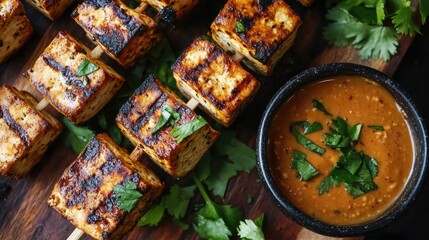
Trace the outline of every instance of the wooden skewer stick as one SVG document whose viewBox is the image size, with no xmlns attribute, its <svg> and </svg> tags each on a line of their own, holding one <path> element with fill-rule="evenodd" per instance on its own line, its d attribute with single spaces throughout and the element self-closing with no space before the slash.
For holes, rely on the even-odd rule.
<svg viewBox="0 0 429 240">
<path fill-rule="evenodd" d="M 78 240 L 84 233 L 83 231 L 78 228 L 75 228 L 73 232 L 71 234 L 67 239 L 68 240 Z"/>
<path fill-rule="evenodd" d="M 238 52 L 236 52 L 232 57 L 234 61 L 239 62 L 241 62 L 244 57 L 243 55 L 242 55 Z"/>
<path fill-rule="evenodd" d="M 36 109 L 39 111 L 42 111 L 48 104 L 49 106 L 49 102 L 44 98 L 36 105 Z"/>
<path fill-rule="evenodd" d="M 133 10 L 138 13 L 143 13 L 149 5 L 146 1 L 142 1 L 140 5 Z"/>
</svg>

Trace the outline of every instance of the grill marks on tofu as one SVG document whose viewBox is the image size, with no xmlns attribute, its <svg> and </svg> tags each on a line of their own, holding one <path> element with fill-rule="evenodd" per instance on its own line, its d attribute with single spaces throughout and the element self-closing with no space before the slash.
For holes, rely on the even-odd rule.
<svg viewBox="0 0 429 240">
<path fill-rule="evenodd" d="M 298 28 L 301 23 L 300 17 L 288 6 L 284 0 L 229 0 L 213 22 L 211 28 L 214 40 L 223 48 L 234 53 L 238 52 L 246 58 L 245 64 L 265 75 L 269 74 L 277 61 L 287 50 L 291 46 L 293 42 Z M 235 32 L 236 23 L 241 23 L 244 27 L 244 32 Z"/>
<path fill-rule="evenodd" d="M 93 137 L 84 150 L 78 157 L 65 171 L 63 175 L 55 186 L 53 191 L 47 202 L 58 212 L 73 223 L 72 224 L 81 229 L 92 237 L 98 239 L 104 239 L 108 238 L 119 239 L 131 229 L 134 227 L 137 221 L 150 206 L 155 199 L 162 193 L 163 186 L 155 174 L 148 169 L 139 162 L 133 161 L 123 149 L 118 146 L 105 134 L 100 134 Z M 118 184 L 124 185 L 130 181 L 134 182 L 143 196 L 132 210 L 128 213 L 120 209 L 116 203 L 117 197 L 114 192 L 114 187 Z"/>
<path fill-rule="evenodd" d="M 45 50 L 36 61 L 31 69 L 24 73 L 24 77 L 28 79 L 39 92 L 60 112 L 76 124 L 86 121 L 97 113 L 111 98 L 123 84 L 124 78 L 118 74 L 111 68 L 98 59 L 93 59 L 86 54 L 91 51 L 65 32 L 60 32 L 57 36 Z M 100 68 L 86 76 L 78 77 L 78 71 L 79 65 L 86 59 Z"/>
<path fill-rule="evenodd" d="M 210 114 L 215 120 L 225 126 L 230 126 L 240 111 L 256 93 L 259 88 L 259 82 L 220 48 L 213 43 L 200 37 L 193 42 L 172 67 L 174 77 L 176 78 L 178 86 L 182 93 L 189 98 L 194 98 L 198 100 L 204 110 Z"/>
<path fill-rule="evenodd" d="M 65 11 L 74 1 L 75 0 L 26 0 L 27 2 L 47 17 L 52 20 L 58 19 Z"/>
<path fill-rule="evenodd" d="M 30 22 L 25 14 L 24 8 L 20 1 L 16 0 L 0 0 L 0 63 L 4 62 L 10 57 L 31 37 L 33 33 L 33 29 Z"/>
<path fill-rule="evenodd" d="M 150 76 L 135 92 L 130 98 L 122 107 L 116 118 L 116 122 L 123 133 L 137 146 L 141 145 L 146 153 L 159 165 L 171 175 L 181 177 L 187 174 L 196 164 L 202 156 L 216 140 L 219 134 L 207 124 L 180 143 L 170 136 L 172 130 L 176 127 L 190 122 L 198 116 L 177 97 L 152 76 Z M 160 118 L 163 104 L 169 104 L 181 117 L 179 121 L 173 126 L 167 126 L 152 134 L 153 130 Z"/>
<path fill-rule="evenodd" d="M 0 174 L 8 175 L 15 178 L 20 178 L 27 174 L 30 169 L 38 162 L 48 147 L 50 143 L 54 141 L 61 131 L 62 125 L 56 119 L 44 112 L 40 112 L 35 109 L 36 100 L 28 94 L 24 94 L 20 92 L 13 87 L 3 85 L 0 89 Z"/>
<path fill-rule="evenodd" d="M 72 14 L 72 18 L 86 31 L 89 36 L 99 43 L 102 48 L 115 60 L 124 67 L 130 67 L 134 64 L 136 60 L 154 46 L 161 39 L 161 35 L 154 20 L 143 14 L 136 13 L 118 0 L 86 0 L 75 9 Z"/>
</svg>

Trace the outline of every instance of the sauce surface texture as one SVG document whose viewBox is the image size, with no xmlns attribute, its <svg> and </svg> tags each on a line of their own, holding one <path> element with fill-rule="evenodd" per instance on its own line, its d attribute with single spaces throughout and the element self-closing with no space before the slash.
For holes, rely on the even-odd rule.
<svg viewBox="0 0 429 240">
<path fill-rule="evenodd" d="M 413 160 L 413 150 L 411 136 L 406 122 L 392 95 L 381 86 L 374 82 L 358 76 L 338 76 L 306 85 L 281 105 L 271 123 L 270 128 L 268 146 L 268 156 L 270 169 L 279 187 L 287 198 L 299 209 L 309 215 L 326 223 L 338 225 L 348 225 L 362 223 L 375 218 L 383 212 L 395 199 L 400 193 L 408 178 Z M 328 133 L 332 123 L 333 118 L 342 117 L 352 126 L 359 123 L 363 124 L 359 140 L 355 146 L 358 151 L 363 151 L 378 162 L 378 174 L 373 181 L 378 185 L 378 189 L 355 198 L 349 195 L 346 191 L 342 182 L 338 187 L 331 188 L 327 193 L 320 195 L 317 187 L 324 178 L 329 175 L 335 163 L 339 160 L 340 152 L 332 149 L 324 144 L 323 133 Z M 311 122 L 319 122 L 324 126 L 322 130 L 305 135 L 309 139 L 327 150 L 321 157 L 299 144 L 289 130 L 292 123 L 305 120 Z M 307 160 L 319 171 L 318 175 L 306 182 L 298 179 L 296 170 L 291 168 L 294 149 L 307 154 Z M 329 116 L 318 110 L 312 106 L 312 99 L 318 100 L 334 116 Z M 368 126 L 373 125 L 383 126 L 384 131 L 376 131 Z"/>
</svg>

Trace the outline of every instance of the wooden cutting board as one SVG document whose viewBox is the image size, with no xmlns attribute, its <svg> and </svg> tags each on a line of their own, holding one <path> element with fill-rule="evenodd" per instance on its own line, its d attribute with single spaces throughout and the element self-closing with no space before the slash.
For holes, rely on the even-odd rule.
<svg viewBox="0 0 429 240">
<path fill-rule="evenodd" d="M 19 180 L 13 180 L 0 175 L 0 239 L 66 239 L 75 228 L 70 223 L 48 207 L 46 201 L 55 183 L 59 178 L 64 170 L 77 156 L 66 146 L 59 139 L 49 150 L 41 161 L 26 178 Z M 306 13 L 295 45 L 283 59 L 271 77 L 257 77 L 263 84 L 259 93 L 250 105 L 240 116 L 232 127 L 237 132 L 240 139 L 253 147 L 255 142 L 256 132 L 262 112 L 270 99 L 274 94 L 292 75 L 309 66 L 335 62 L 350 62 L 363 64 L 379 70 L 392 76 L 412 41 L 410 37 L 400 37 L 400 43 L 399 54 L 387 63 L 380 61 L 361 61 L 356 51 L 351 47 L 342 48 L 330 47 L 321 39 L 321 24 L 323 20 L 322 7 L 316 5 Z M 245 217 L 253 219 L 265 212 L 264 231 L 267 239 L 331 239 L 304 229 L 286 217 L 271 199 L 261 184 L 257 182 L 258 175 L 255 169 L 249 174 L 243 173 L 231 181 L 224 202 L 242 208 Z M 35 35 L 25 47 L 6 63 L 0 65 L 0 84 L 6 83 L 31 92 L 36 98 L 40 99 L 40 95 L 21 77 L 23 71 L 27 70 L 56 34 L 60 30 L 65 30 L 90 46 L 94 46 L 85 36 L 84 31 L 77 26 L 69 16 L 71 10 L 75 8 L 76 2 L 62 18 L 54 22 L 49 21 L 36 11 L 24 3 L 29 17 L 36 31 Z M 191 42 L 194 37 L 207 32 L 210 24 L 225 1 L 204 1 L 190 17 L 175 28 L 166 30 L 166 34 L 178 55 Z M 157 228 L 136 228 L 128 235 L 128 239 L 198 239 L 198 235 L 192 230 L 185 231 L 173 223 L 168 216 Z M 123 71 L 111 60 L 107 56 L 102 57 L 120 72 Z M 253 195 L 253 203 L 247 204 L 247 194 Z M 55 116 L 62 117 L 51 108 L 50 110 Z M 90 239 L 87 235 L 81 239 Z"/>
</svg>

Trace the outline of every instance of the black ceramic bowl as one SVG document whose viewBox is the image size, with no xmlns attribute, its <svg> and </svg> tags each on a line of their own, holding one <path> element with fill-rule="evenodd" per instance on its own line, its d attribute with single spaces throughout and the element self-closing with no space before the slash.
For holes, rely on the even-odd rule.
<svg viewBox="0 0 429 240">
<path fill-rule="evenodd" d="M 388 224 L 400 216 L 409 206 L 415 198 L 417 193 L 423 184 L 423 179 L 427 170 L 427 142 L 425 130 L 423 123 L 410 99 L 399 89 L 398 85 L 381 72 L 364 66 L 354 64 L 342 63 L 337 63 L 333 64 L 325 65 L 309 69 L 297 75 L 291 79 L 277 92 L 268 105 L 264 113 L 259 127 L 256 150 L 257 150 L 258 170 L 266 188 L 279 207 L 287 216 L 299 224 L 311 230 L 324 235 L 335 236 L 355 236 L 362 235 L 380 228 Z M 308 83 L 328 77 L 339 75 L 356 75 L 365 77 L 378 83 L 390 92 L 396 100 L 396 101 L 408 117 L 408 123 L 410 127 L 415 152 L 414 161 L 409 179 L 400 195 L 394 203 L 380 216 L 370 221 L 361 224 L 344 226 L 331 225 L 320 221 L 305 214 L 290 203 L 282 193 L 272 176 L 268 165 L 267 152 L 267 142 L 270 123 L 277 110 L 285 100 L 289 97 L 296 91 Z"/>
</svg>

